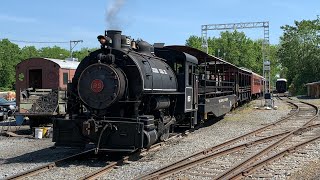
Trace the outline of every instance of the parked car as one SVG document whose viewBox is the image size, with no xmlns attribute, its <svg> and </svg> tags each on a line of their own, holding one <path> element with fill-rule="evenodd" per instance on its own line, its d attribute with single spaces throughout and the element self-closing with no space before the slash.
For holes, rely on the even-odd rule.
<svg viewBox="0 0 320 180">
<path fill-rule="evenodd" d="M 2 106 L 0 106 L 0 121 L 7 120 L 8 118 L 8 112 L 7 108 L 6 108 Z"/>
<path fill-rule="evenodd" d="M 7 109 L 8 113 L 8 116 L 12 116 L 16 109 L 16 101 L 7 101 L 6 99 L 2 98 L 0 98 L 0 106 L 1 106 Z"/>
</svg>

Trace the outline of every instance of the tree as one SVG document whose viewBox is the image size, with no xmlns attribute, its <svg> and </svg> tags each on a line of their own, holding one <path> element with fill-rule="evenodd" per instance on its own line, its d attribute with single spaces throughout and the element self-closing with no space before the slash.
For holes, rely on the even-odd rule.
<svg viewBox="0 0 320 180">
<path fill-rule="evenodd" d="M 202 46 L 202 42 L 201 37 L 200 37 L 193 35 L 189 37 L 186 41 L 186 46 L 188 46 L 201 50 Z"/>
<path fill-rule="evenodd" d="M 15 65 L 20 62 L 20 49 L 18 45 L 11 43 L 8 39 L 4 39 L 0 41 L 0 88 L 3 89 L 10 89 L 14 88 L 15 76 Z"/>
<path fill-rule="evenodd" d="M 38 50 L 33 46 L 26 46 L 22 48 L 21 51 L 20 56 L 21 60 L 23 60 L 34 57 L 40 57 Z"/>
<path fill-rule="evenodd" d="M 288 81 L 289 87 L 295 87 L 290 89 L 292 93 L 297 94 L 302 94 L 306 93 L 306 89 L 303 85 L 309 82 L 319 81 L 320 77 L 320 20 L 318 16 L 316 20 L 309 20 L 295 21 L 293 26 L 287 25 L 281 27 L 284 32 L 280 39 L 280 47 L 277 53 L 280 61 L 283 68 L 283 73 Z"/>
<path fill-rule="evenodd" d="M 76 59 L 77 57 L 79 61 L 83 60 L 88 54 L 89 56 L 89 53 L 94 51 L 98 49 L 95 48 L 83 48 L 79 51 L 75 51 L 74 50 L 73 55 Z"/>
<path fill-rule="evenodd" d="M 68 55 L 70 54 L 68 50 L 64 49 L 61 49 L 63 48 L 56 46 L 52 46 L 54 47 L 44 47 L 39 50 L 39 53 L 41 57 L 57 59 L 63 59 L 70 56 Z"/>
</svg>

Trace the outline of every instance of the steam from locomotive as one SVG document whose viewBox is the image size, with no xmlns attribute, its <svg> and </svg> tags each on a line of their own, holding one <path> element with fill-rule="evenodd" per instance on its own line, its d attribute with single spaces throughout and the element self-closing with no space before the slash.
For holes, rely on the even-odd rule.
<svg viewBox="0 0 320 180">
<path fill-rule="evenodd" d="M 119 20 L 117 16 L 120 11 L 122 7 L 125 3 L 125 0 L 112 0 L 106 11 L 106 22 L 108 27 L 115 28 L 120 28 L 118 27 L 120 23 L 119 22 L 118 24 Z"/>
</svg>

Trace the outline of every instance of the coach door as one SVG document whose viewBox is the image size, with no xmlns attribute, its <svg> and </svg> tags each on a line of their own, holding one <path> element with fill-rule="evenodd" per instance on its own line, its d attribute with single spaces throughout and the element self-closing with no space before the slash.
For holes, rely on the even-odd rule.
<svg viewBox="0 0 320 180">
<path fill-rule="evenodd" d="M 42 88 L 42 69 L 33 69 L 29 70 L 29 87 L 36 88 Z"/>
<path fill-rule="evenodd" d="M 189 63 L 191 62 L 186 62 L 186 66 L 185 81 L 185 112 L 190 112 L 195 110 L 196 108 L 197 110 L 197 97 L 198 89 L 194 87 L 198 86 L 197 85 L 196 72 L 195 74 L 196 70 L 195 64 Z"/>
</svg>

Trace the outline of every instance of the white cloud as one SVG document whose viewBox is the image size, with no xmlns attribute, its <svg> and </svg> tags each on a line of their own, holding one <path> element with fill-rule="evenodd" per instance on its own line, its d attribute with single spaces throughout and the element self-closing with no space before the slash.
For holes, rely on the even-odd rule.
<svg viewBox="0 0 320 180">
<path fill-rule="evenodd" d="M 17 23 L 34 23 L 38 21 L 34 18 L 22 17 L 7 15 L 3 14 L 0 14 L 0 21 L 14 22 Z"/>
</svg>

